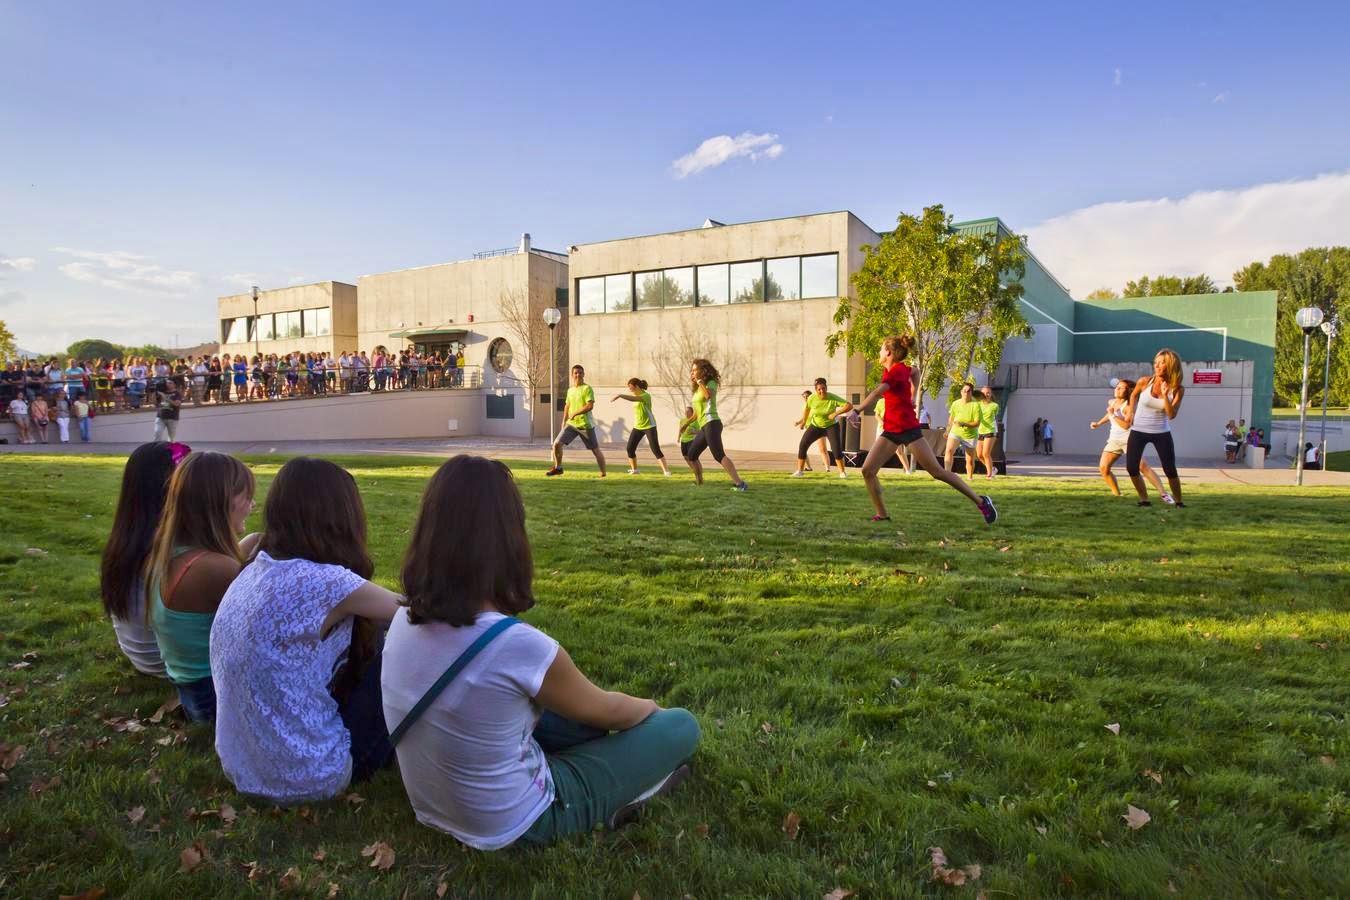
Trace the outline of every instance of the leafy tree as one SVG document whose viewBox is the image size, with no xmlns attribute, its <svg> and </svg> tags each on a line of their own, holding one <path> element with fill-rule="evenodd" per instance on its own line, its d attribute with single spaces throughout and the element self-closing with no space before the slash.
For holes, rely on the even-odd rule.
<svg viewBox="0 0 1350 900">
<path fill-rule="evenodd" d="M 917 342 L 911 357 L 923 394 L 936 394 L 947 379 L 964 380 L 975 362 L 993 374 L 1001 359 L 1002 348 L 1008 337 L 1032 335 L 1017 302 L 1023 292 L 1020 280 L 1026 271 L 1021 237 L 954 232 L 951 218 L 940 204 L 926 208 L 919 216 L 900 214 L 895 230 L 884 235 L 879 245 L 863 245 L 864 265 L 851 277 L 858 299 L 841 298 L 833 319 L 839 329 L 826 337 L 826 351 L 833 355 L 841 348 L 871 358 L 884 337 L 904 330 L 914 335 Z M 875 386 L 881 374 L 869 366 L 868 385 Z"/>
<path fill-rule="evenodd" d="M 0 319 L 0 361 L 7 362 L 15 358 L 16 352 L 16 346 L 14 335 L 8 329 L 4 321 Z"/>
<path fill-rule="evenodd" d="M 171 359 L 172 355 L 169 351 L 157 345 L 144 345 L 132 347 L 134 346 L 121 347 L 122 358 L 136 357 L 153 359 L 162 357 Z"/>
<path fill-rule="evenodd" d="M 1107 287 L 1099 287 L 1086 295 L 1085 300 L 1106 300 L 1119 299 L 1120 295 L 1113 290 Z"/>
<path fill-rule="evenodd" d="M 1208 276 L 1202 273 L 1194 276 L 1157 276 L 1151 279 L 1146 275 L 1135 281 L 1128 281 L 1122 293 L 1124 297 L 1173 296 L 1216 293 L 1219 289 Z"/>
<path fill-rule="evenodd" d="M 1319 306 L 1328 318 L 1339 313 L 1341 324 L 1340 333 L 1332 348 L 1331 373 L 1328 401 L 1329 405 L 1344 406 L 1350 404 L 1350 246 L 1327 248 L 1310 248 L 1293 255 L 1276 255 L 1267 262 L 1254 262 L 1235 273 L 1233 278 L 1239 291 L 1274 290 L 1278 292 L 1276 319 L 1276 343 L 1274 387 L 1278 405 L 1296 405 L 1301 395 L 1303 353 L 1303 333 L 1294 320 L 1295 312 L 1303 306 Z M 1327 341 L 1318 333 L 1313 335 L 1309 348 L 1310 375 L 1309 384 L 1310 402 L 1320 403 Z"/>
<path fill-rule="evenodd" d="M 503 321 L 515 343 L 511 366 L 505 376 L 514 378 L 524 386 L 529 399 L 531 414 L 530 441 L 539 424 L 541 413 L 545 416 L 551 431 L 552 413 L 547 406 L 538 402 L 543 389 L 550 385 L 549 361 L 551 340 L 555 344 L 553 384 L 565 391 L 568 384 L 567 376 L 568 316 L 565 309 L 559 309 L 563 314 L 552 335 L 542 317 L 543 309 L 538 307 L 532 308 L 527 293 L 517 289 L 506 289 L 500 294 L 499 305 Z M 550 401 L 556 407 L 557 398 L 551 396 Z"/>
<path fill-rule="evenodd" d="M 122 350 L 120 346 L 102 339 L 89 338 L 76 341 L 69 346 L 66 351 L 67 357 L 79 360 L 88 360 L 92 361 L 101 358 L 107 360 L 121 358 Z"/>
</svg>

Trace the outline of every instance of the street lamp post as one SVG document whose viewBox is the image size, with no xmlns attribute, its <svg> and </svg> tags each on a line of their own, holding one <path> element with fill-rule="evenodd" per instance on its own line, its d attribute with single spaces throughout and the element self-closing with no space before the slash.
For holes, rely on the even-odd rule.
<svg viewBox="0 0 1350 900">
<path fill-rule="evenodd" d="M 1309 352 L 1310 338 L 1313 331 L 1317 330 L 1323 319 L 1323 311 L 1318 307 L 1311 306 L 1298 309 L 1295 318 L 1297 324 L 1304 332 L 1304 343 L 1299 435 L 1297 443 L 1296 484 L 1301 487 L 1303 483 L 1306 454 L 1305 449 L 1309 367 Z"/>
<path fill-rule="evenodd" d="M 555 329 L 562 317 L 560 311 L 555 307 L 547 307 L 543 313 L 543 320 L 549 329 L 550 339 L 550 414 L 549 418 L 550 426 L 550 439 L 557 435 L 557 425 L 555 419 L 557 406 L 555 394 L 556 390 L 556 367 L 554 359 Z"/>
<path fill-rule="evenodd" d="M 253 327 L 255 338 L 255 356 L 260 356 L 260 324 L 258 316 L 258 311 L 259 289 L 257 285 L 252 285 L 252 298 L 254 310 Z"/>
<path fill-rule="evenodd" d="M 1327 338 L 1327 344 L 1325 352 L 1321 428 L 1321 432 L 1319 444 L 1320 452 L 1319 457 L 1325 469 L 1327 456 L 1326 431 L 1326 422 L 1329 386 L 1329 370 L 1333 340 L 1338 334 L 1339 317 L 1334 315 L 1332 319 L 1324 321 L 1319 326 Z"/>
</svg>

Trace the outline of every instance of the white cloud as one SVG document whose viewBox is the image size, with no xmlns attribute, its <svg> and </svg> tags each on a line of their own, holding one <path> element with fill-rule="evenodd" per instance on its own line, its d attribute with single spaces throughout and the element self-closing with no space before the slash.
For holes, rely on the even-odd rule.
<svg viewBox="0 0 1350 900">
<path fill-rule="evenodd" d="M 1225 102 L 1229 96 L 1229 92 L 1225 91 L 1222 91 L 1213 98 L 1212 103 L 1216 104 Z"/>
<path fill-rule="evenodd" d="M 36 259 L 32 257 L 6 257 L 0 256 L 0 271 L 32 271 L 36 265 Z"/>
<path fill-rule="evenodd" d="M 747 157 L 753 161 L 763 158 L 774 159 L 782 154 L 784 147 L 778 140 L 778 135 L 769 133 L 756 134 L 746 131 L 734 138 L 728 135 L 720 135 L 706 139 L 694 151 L 679 158 L 672 163 L 673 174 L 678 180 L 718 166 L 736 158 Z"/>
<path fill-rule="evenodd" d="M 296 286 L 311 283 L 315 280 L 311 276 L 304 274 L 289 277 L 285 283 L 289 286 Z"/>
<path fill-rule="evenodd" d="M 1114 68 L 1113 81 L 1113 85 L 1118 87 L 1122 85 L 1123 79 L 1123 70 L 1119 67 Z"/>
<path fill-rule="evenodd" d="M 57 270 L 74 280 L 122 291 L 148 291 L 162 293 L 183 293 L 196 289 L 199 279 L 198 273 L 184 270 L 169 270 L 154 262 L 152 258 L 123 251 L 90 251 L 56 246 L 52 251 L 77 258 L 81 261 L 60 265 Z"/>
<path fill-rule="evenodd" d="M 224 277 L 223 281 L 233 285 L 248 289 L 253 285 L 264 285 L 268 280 L 266 275 L 260 273 L 250 272 L 240 272 L 228 275 Z"/>
<path fill-rule="evenodd" d="M 1231 283 L 1232 274 L 1250 262 L 1314 246 L 1345 244 L 1350 233 L 1350 171 L 1257 185 L 1239 189 L 1195 192 L 1181 198 L 1110 202 L 1087 207 L 1059 216 L 1028 229 L 1029 247 L 1076 298 L 1104 285 L 1118 291 L 1126 281 L 1142 275 L 1191 275 L 1203 272 L 1223 286 Z"/>
</svg>

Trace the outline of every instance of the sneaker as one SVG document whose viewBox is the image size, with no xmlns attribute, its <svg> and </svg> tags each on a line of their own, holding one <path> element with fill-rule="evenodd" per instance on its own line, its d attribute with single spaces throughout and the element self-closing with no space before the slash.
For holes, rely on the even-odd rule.
<svg viewBox="0 0 1350 900">
<path fill-rule="evenodd" d="M 797 478 L 804 477 L 804 471 L 795 471 L 791 473 L 790 477 Z"/>
<path fill-rule="evenodd" d="M 546 471 L 546 477 L 550 477 L 562 475 L 564 470 L 560 467 L 555 466 Z"/>
<path fill-rule="evenodd" d="M 890 521 L 891 517 L 887 515 L 874 514 L 869 521 L 874 522 Z"/>
<path fill-rule="evenodd" d="M 987 524 L 993 525 L 997 520 L 998 514 L 992 499 L 986 495 L 980 498 L 979 509 Z"/>
<path fill-rule="evenodd" d="M 1176 501 L 1172 495 L 1168 492 L 1164 491 L 1161 494 L 1161 498 L 1166 505 L 1176 505 Z"/>
<path fill-rule="evenodd" d="M 847 474 L 842 472 L 837 476 L 841 479 L 845 479 L 847 478 Z"/>
<path fill-rule="evenodd" d="M 672 477 L 673 473 L 668 470 L 663 472 L 664 477 Z"/>
<path fill-rule="evenodd" d="M 748 484 L 743 480 L 740 484 L 732 486 L 732 490 L 738 492 L 746 492 L 748 489 Z"/>
<path fill-rule="evenodd" d="M 635 469 L 629 469 L 628 472 L 629 475 L 635 475 L 639 474 L 639 470 Z"/>
<path fill-rule="evenodd" d="M 653 797 L 668 795 L 687 780 L 693 772 L 689 763 L 683 763 L 663 779 L 630 802 L 619 808 L 606 822 L 607 829 L 616 830 L 634 822 L 640 816 L 642 807 Z"/>
</svg>

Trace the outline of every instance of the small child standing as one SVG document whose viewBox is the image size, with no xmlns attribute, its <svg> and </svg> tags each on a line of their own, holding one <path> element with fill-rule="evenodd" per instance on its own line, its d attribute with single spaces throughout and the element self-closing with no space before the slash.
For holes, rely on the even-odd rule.
<svg viewBox="0 0 1350 900">
<path fill-rule="evenodd" d="M 82 396 L 73 403 L 73 408 L 79 431 L 81 442 L 91 442 L 90 405 Z"/>
<path fill-rule="evenodd" d="M 699 432 L 698 419 L 692 407 L 687 405 L 684 411 L 684 415 L 679 421 L 679 439 L 682 457 L 688 462 L 690 446 Z M 695 470 L 696 478 L 696 483 L 702 484 L 701 478 Z"/>
</svg>

